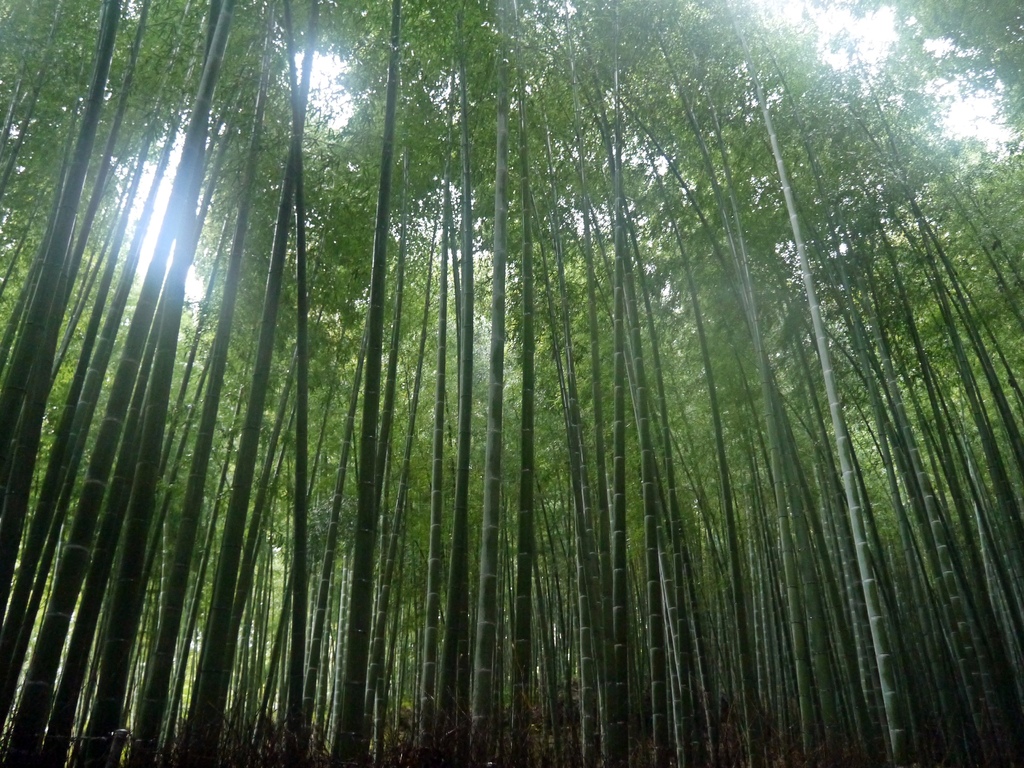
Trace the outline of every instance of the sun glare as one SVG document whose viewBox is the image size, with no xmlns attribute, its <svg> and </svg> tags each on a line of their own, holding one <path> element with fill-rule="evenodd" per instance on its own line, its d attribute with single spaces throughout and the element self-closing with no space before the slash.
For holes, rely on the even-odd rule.
<svg viewBox="0 0 1024 768">
<path fill-rule="evenodd" d="M 884 6 L 860 16 L 847 6 L 833 5 L 827 8 L 818 7 L 804 0 L 756 0 L 769 17 L 787 26 L 810 28 L 816 36 L 818 52 L 822 59 L 835 69 L 844 70 L 860 65 L 871 71 L 877 70 L 887 57 L 898 38 L 895 12 L 890 6 Z"/>
<path fill-rule="evenodd" d="M 967 84 L 957 79 L 947 81 L 936 81 L 935 86 L 935 93 L 947 106 L 944 112 L 942 123 L 944 132 L 952 138 L 963 140 L 974 139 L 982 143 L 989 151 L 996 152 L 1004 151 L 1007 144 L 1013 140 L 1013 133 L 1003 120 L 998 103 L 1001 95 L 990 90 L 974 90 Z"/>
<path fill-rule="evenodd" d="M 352 101 L 344 85 L 344 79 L 348 69 L 348 63 L 336 55 L 319 53 L 314 54 L 309 96 L 310 120 L 323 122 L 330 130 L 341 131 L 355 113 Z M 168 168 L 157 190 L 153 213 L 144 238 L 136 271 L 137 278 L 141 281 L 147 272 L 152 259 L 158 235 L 166 213 L 173 181 L 181 156 L 181 137 L 179 137 L 172 152 Z M 139 195 L 132 212 L 132 226 L 137 225 L 141 216 L 144 202 L 156 180 L 156 163 L 150 163 L 145 166 Z M 205 286 L 192 265 L 189 270 L 186 283 L 186 300 L 192 304 L 201 300 L 205 292 Z"/>
<path fill-rule="evenodd" d="M 331 130 L 340 131 L 346 126 L 355 111 L 352 100 L 344 84 L 345 77 L 349 69 L 349 62 L 334 54 L 324 54 L 317 51 L 314 55 L 310 81 L 309 104 L 311 115 L 324 121 Z"/>
<path fill-rule="evenodd" d="M 148 271 L 156 245 L 157 239 L 166 214 L 173 182 L 181 157 L 182 141 L 180 136 L 173 149 L 167 169 L 157 189 L 153 212 L 143 240 L 136 272 L 137 279 L 141 281 Z M 148 163 L 144 169 L 140 192 L 132 212 L 132 224 L 137 225 L 142 212 L 145 199 L 149 196 L 156 179 L 157 168 L 155 163 Z M 194 265 L 189 268 L 186 280 L 186 302 L 195 303 L 202 299 L 205 291 L 204 283 L 197 275 Z"/>
</svg>

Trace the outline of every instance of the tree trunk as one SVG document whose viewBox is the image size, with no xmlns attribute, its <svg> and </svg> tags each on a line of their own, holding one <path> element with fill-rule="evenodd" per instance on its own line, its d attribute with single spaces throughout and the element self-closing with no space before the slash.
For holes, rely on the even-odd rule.
<svg viewBox="0 0 1024 768">
<path fill-rule="evenodd" d="M 377 512 L 376 463 L 382 356 L 387 245 L 389 240 L 390 202 L 400 58 L 401 0 L 393 0 L 386 108 L 373 251 L 370 293 L 367 320 L 367 352 L 360 440 L 357 516 L 350 602 L 344 666 L 344 692 L 338 719 L 334 757 L 351 762 L 366 751 L 366 735 L 363 729 L 363 713 L 372 608 L 373 564 Z"/>
</svg>

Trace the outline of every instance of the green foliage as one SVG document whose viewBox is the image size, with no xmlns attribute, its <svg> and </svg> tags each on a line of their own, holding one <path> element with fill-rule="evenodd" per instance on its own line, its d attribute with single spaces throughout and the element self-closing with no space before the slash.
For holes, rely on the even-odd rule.
<svg viewBox="0 0 1024 768">
<path fill-rule="evenodd" d="M 458 57 L 466 58 L 476 305 L 468 567 L 475 574 L 483 494 L 498 56 L 507 49 L 513 149 L 524 136 L 531 167 L 510 163 L 505 367 L 493 712 L 500 717 L 510 700 L 521 401 L 523 207 L 532 218 L 536 290 L 536 558 L 531 727 L 553 739 L 578 729 L 584 653 L 602 657 L 602 601 L 607 553 L 582 549 L 579 520 L 600 528 L 596 442 L 612 438 L 614 203 L 610 157 L 620 149 L 629 228 L 625 243 L 636 269 L 640 338 L 650 389 L 641 395 L 633 370 L 627 383 L 626 495 L 629 575 L 629 727 L 638 750 L 649 736 L 646 574 L 660 554 L 670 710 L 679 721 L 678 760 L 718 761 L 732 738 L 757 763 L 753 732 L 785 743 L 798 727 L 796 650 L 821 619 L 840 706 L 838 724 L 810 723 L 814 749 L 856 744 L 873 759 L 885 758 L 878 688 L 839 464 L 792 228 L 737 26 L 747 38 L 790 181 L 849 439 L 852 489 L 865 510 L 868 548 L 888 631 L 908 627 L 892 651 L 915 761 L 1020 758 L 1024 554 L 1024 395 L 1018 373 L 1024 365 L 1024 224 L 1021 213 L 1024 42 L 1019 4 L 1006 0 L 979 9 L 957 0 L 809 3 L 801 21 L 778 15 L 767 1 L 523 3 L 502 40 L 494 3 L 442 4 L 408 0 L 404 10 L 395 148 L 409 151 L 406 290 L 397 363 L 397 393 L 382 516 L 394 508 L 417 359 L 428 263 L 439 258 L 443 178 L 459 169 Z M 169 736 L 188 710 L 238 444 L 237 402 L 247 402 L 291 126 L 286 53 L 278 3 L 238 3 L 215 97 L 203 187 L 212 191 L 183 311 L 157 502 L 167 508 L 140 543 L 147 551 L 146 595 L 130 673 L 142 683 L 179 522 L 188 464 L 223 285 L 199 299 L 229 249 L 243 190 L 264 39 L 270 29 L 270 91 L 218 419 L 188 589 L 196 626 L 180 633 L 174 715 L 155 730 Z M 302 154 L 310 268 L 310 550 L 314 586 L 328 534 L 349 398 L 367 314 L 388 69 L 389 5 L 323 1 Z M 122 271 L 159 152 L 180 144 L 200 82 L 210 3 L 153 2 L 135 69 L 128 68 L 142 3 L 125 2 L 96 143 L 78 216 L 80 227 L 126 78 L 132 77 L 107 180 L 79 269 L 49 319 L 67 342 L 50 378 L 25 521 L 0 511 L 0 543 L 15 552 L 1 595 L 52 584 L 32 554 L 34 525 L 61 556 L 102 417 L 82 413 L 81 461 L 62 479 L 64 502 L 51 522 L 38 511 L 91 310 L 101 299 L 96 284 L 123 209 L 134 212 L 117 261 Z M 83 0 L 0 1 L 0 377 L 11 382 L 9 351 L 18 338 L 83 110 L 102 3 Z M 239 730 L 279 711 L 287 631 L 282 631 L 294 498 L 289 400 L 281 443 L 269 461 L 269 493 L 224 722 Z M 388 610 L 386 707 L 390 740 L 417 706 L 429 522 L 433 387 L 438 307 L 432 298 L 409 473 L 409 504 Z M 313 729 L 330 744 L 345 632 L 358 489 L 353 447 L 345 487 Z M 295 344 L 294 243 L 289 243 L 257 467 L 261 467 Z M 951 83 L 964 95 L 992 94 L 1010 140 L 1000 146 L 948 132 Z M 454 270 L 450 270 L 443 563 L 450 557 L 458 392 Z M 894 25 L 884 54 L 872 58 L 855 28 L 830 34 L 811 19 L 863 18 L 886 8 Z M 741 709 L 740 618 L 731 604 L 730 567 L 742 578 L 755 688 Z M 0 721 L 13 728 L 32 646 L 0 674 Z M 724 464 L 720 461 L 687 266 L 692 270 L 721 416 Z M 646 562 L 640 443 L 654 451 L 657 516 Z M 1 646 L 38 631 L 47 602 L 3 613 Z M 567 342 L 572 341 L 583 453 L 580 469 L 570 461 Z M 399 226 L 392 214 L 384 318 L 391 318 Z M 738 547 L 730 552 L 721 472 L 727 471 L 735 501 Z M 599 335 L 589 336 L 587 258 L 594 258 Z M 109 369 L 95 372 L 110 384 L 140 290 L 135 287 Z M 595 646 L 583 647 L 580 604 L 594 601 Z M 146 183 L 134 202 L 123 199 L 145 146 Z M 789 550 L 803 570 L 787 592 L 783 553 Z M 176 398 L 194 338 L 197 357 L 180 405 Z M 825 617 L 809 615 L 810 582 L 820 586 Z M 640 439 L 641 396 L 652 410 L 651 440 Z M 658 400 L 653 369 L 655 342 L 667 396 Z M 295 1 L 294 29 L 305 30 L 309 4 Z M 580 509 L 573 491 L 585 471 L 590 495 Z M 14 425 L 4 444 L 23 446 L 26 427 Z M 564 262 L 566 319 L 555 267 Z M 533 199 L 523 200 L 518 180 L 528 172 Z M 88 703 L 82 703 L 75 734 L 88 727 Z M 777 521 L 793 518 L 792 542 Z M 649 335 L 642 290 L 652 302 Z M 140 707 L 126 700 L 128 725 Z"/>
</svg>

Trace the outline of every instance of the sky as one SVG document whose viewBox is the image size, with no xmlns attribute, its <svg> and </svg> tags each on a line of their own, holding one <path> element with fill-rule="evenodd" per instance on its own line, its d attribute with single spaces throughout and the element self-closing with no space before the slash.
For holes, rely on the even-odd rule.
<svg viewBox="0 0 1024 768">
<path fill-rule="evenodd" d="M 824 61 L 837 70 L 845 70 L 859 63 L 870 72 L 879 70 L 899 39 L 898 25 L 914 26 L 917 22 L 912 18 L 901 21 L 891 6 L 883 6 L 859 16 L 847 5 L 836 3 L 827 9 L 815 7 L 805 0 L 755 0 L 769 18 L 796 28 L 812 27 L 818 38 L 818 53 Z M 942 113 L 940 121 L 946 136 L 956 139 L 977 139 L 990 151 L 1000 154 L 1007 142 L 1013 139 L 1013 133 L 1002 120 L 1000 108 L 1000 94 L 991 90 L 976 90 L 964 79 L 935 79 L 926 88 L 937 100 Z M 955 47 L 948 39 L 925 40 L 924 49 L 938 59 L 954 53 Z M 838 45 L 845 40 L 848 45 Z"/>
</svg>

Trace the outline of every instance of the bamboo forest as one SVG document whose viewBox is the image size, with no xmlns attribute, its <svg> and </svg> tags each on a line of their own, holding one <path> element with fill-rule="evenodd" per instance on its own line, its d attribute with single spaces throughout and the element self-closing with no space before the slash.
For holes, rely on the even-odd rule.
<svg viewBox="0 0 1024 768">
<path fill-rule="evenodd" d="M 0 764 L 12 766 L 696 766 L 1010 766 L 1024 760 L 1024 9 L 1013 0 L 189 0 L 0 0 Z"/>
</svg>

